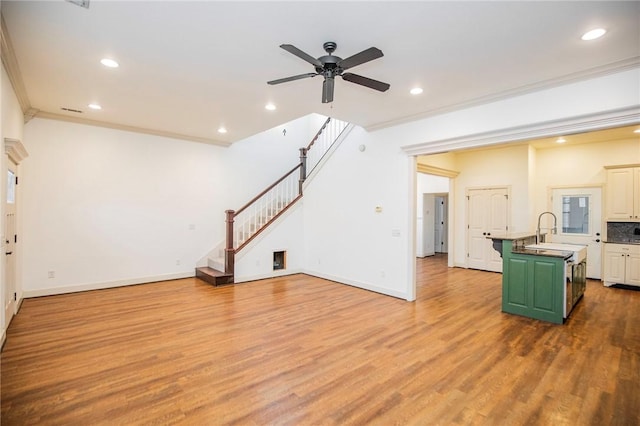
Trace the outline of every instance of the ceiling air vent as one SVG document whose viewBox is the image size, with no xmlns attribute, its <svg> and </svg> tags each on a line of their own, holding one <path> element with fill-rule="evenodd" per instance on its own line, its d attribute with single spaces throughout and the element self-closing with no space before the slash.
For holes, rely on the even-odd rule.
<svg viewBox="0 0 640 426">
<path fill-rule="evenodd" d="M 71 3 L 85 8 L 88 9 L 89 7 L 90 0 L 66 0 L 66 1 Z"/>
<path fill-rule="evenodd" d="M 78 113 L 83 113 L 83 111 L 71 108 L 61 107 L 61 110 L 69 112 Z"/>
</svg>

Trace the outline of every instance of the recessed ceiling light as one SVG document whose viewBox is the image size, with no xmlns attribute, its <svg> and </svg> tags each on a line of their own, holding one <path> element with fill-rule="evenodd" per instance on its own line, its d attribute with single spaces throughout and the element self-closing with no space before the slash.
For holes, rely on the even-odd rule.
<svg viewBox="0 0 640 426">
<path fill-rule="evenodd" d="M 557 143 L 561 144 L 567 142 L 565 141 L 567 140 L 562 137 L 558 137 L 560 138 L 556 139 L 556 143 Z"/>
<path fill-rule="evenodd" d="M 413 95 L 418 95 L 423 93 L 423 89 L 419 87 L 415 87 L 410 90 L 410 93 Z"/>
<path fill-rule="evenodd" d="M 227 129 L 225 127 L 221 127 L 218 129 L 218 133 L 225 134 L 223 133 L 227 133 Z"/>
<path fill-rule="evenodd" d="M 270 111 L 276 110 L 276 106 L 272 103 L 269 103 L 265 105 L 265 109 L 269 110 Z"/>
<path fill-rule="evenodd" d="M 634 133 L 640 133 L 640 129 L 636 129 L 635 131 L 634 129 Z"/>
<path fill-rule="evenodd" d="M 597 39 L 603 36 L 606 32 L 606 30 L 601 28 L 597 28 L 599 29 L 594 29 L 589 31 L 582 35 L 581 39 L 585 41 L 588 41 Z"/>
<path fill-rule="evenodd" d="M 98 104 L 92 103 L 88 105 L 89 108 L 95 110 L 100 110 L 103 108 Z"/>
<path fill-rule="evenodd" d="M 112 59 L 106 58 L 104 58 L 100 61 L 102 65 L 103 65 L 110 68 L 115 68 L 119 67 L 119 63 Z"/>
</svg>

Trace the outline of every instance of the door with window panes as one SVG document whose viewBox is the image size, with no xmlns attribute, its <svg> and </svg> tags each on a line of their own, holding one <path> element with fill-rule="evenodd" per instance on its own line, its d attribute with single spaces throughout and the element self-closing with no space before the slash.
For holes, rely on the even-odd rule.
<svg viewBox="0 0 640 426">
<path fill-rule="evenodd" d="M 553 211 L 557 218 L 557 235 L 551 235 L 552 242 L 587 245 L 587 277 L 600 280 L 602 267 L 601 248 L 602 205 L 601 198 L 601 187 L 589 187 L 587 188 L 558 188 L 552 189 L 552 201 Z"/>
</svg>

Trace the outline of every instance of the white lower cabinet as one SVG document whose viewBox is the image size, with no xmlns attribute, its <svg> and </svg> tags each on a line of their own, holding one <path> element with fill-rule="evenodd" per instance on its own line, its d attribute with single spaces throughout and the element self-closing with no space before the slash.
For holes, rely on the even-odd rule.
<svg viewBox="0 0 640 426">
<path fill-rule="evenodd" d="M 640 286 L 640 245 L 607 243 L 604 246 L 604 285 L 609 286 L 616 284 L 622 284 Z"/>
</svg>

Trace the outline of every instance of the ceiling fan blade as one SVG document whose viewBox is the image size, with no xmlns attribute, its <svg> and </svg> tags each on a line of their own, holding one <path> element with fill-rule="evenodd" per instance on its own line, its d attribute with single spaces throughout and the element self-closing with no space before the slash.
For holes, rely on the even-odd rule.
<svg viewBox="0 0 640 426">
<path fill-rule="evenodd" d="M 317 59 L 313 57 L 294 46 L 289 44 L 283 44 L 279 47 L 298 57 L 317 67 L 322 68 L 323 66 L 321 62 Z"/>
<path fill-rule="evenodd" d="M 326 77 L 323 83 L 322 99 L 322 103 L 329 103 L 333 102 L 334 88 L 334 82 L 335 82 L 333 77 Z"/>
<path fill-rule="evenodd" d="M 391 86 L 387 83 L 386 83 L 351 73 L 343 73 L 342 78 L 347 81 L 374 89 L 382 92 L 387 91 Z"/>
<path fill-rule="evenodd" d="M 336 65 L 344 70 L 346 70 L 353 67 L 384 56 L 382 51 L 376 47 L 372 47 L 361 52 L 351 56 L 338 62 Z"/>
<path fill-rule="evenodd" d="M 306 74 L 302 74 L 284 78 L 279 79 L 266 82 L 268 83 L 266 84 L 273 85 L 301 79 L 310 77 L 314 77 L 318 74 L 314 73 L 304 73 Z"/>
</svg>

